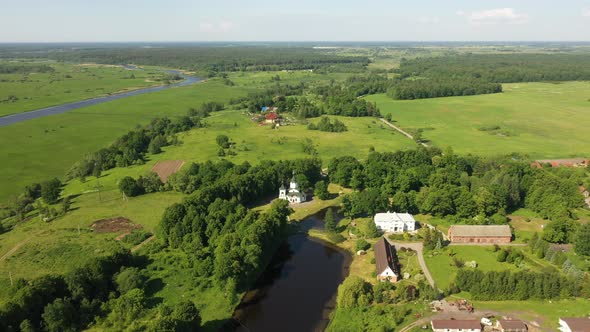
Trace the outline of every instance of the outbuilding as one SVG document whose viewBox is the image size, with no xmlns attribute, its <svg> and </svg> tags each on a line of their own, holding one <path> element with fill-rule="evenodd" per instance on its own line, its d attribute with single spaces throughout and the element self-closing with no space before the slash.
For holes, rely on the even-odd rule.
<svg viewBox="0 0 590 332">
<path fill-rule="evenodd" d="M 451 243 L 469 243 L 492 244 L 510 243 L 512 239 L 512 233 L 508 225 L 452 225 L 448 231 L 448 237 Z"/>
<path fill-rule="evenodd" d="M 497 321 L 496 326 L 497 329 L 502 332 L 527 332 L 528 330 L 527 326 L 523 321 L 514 319 L 502 319 Z"/>
<path fill-rule="evenodd" d="M 457 320 L 451 319 L 449 320 L 432 320 L 431 323 L 432 330 L 435 332 L 482 332 L 482 326 L 479 320 Z"/>
<path fill-rule="evenodd" d="M 590 332 L 590 318 L 560 318 L 559 321 L 560 326 L 558 329 L 563 332 Z"/>
<path fill-rule="evenodd" d="M 394 247 L 383 237 L 381 237 L 374 246 L 375 260 L 377 271 L 377 277 L 379 281 L 388 281 L 394 283 L 398 281 L 400 275 L 399 268 L 399 263 L 397 255 Z"/>
</svg>

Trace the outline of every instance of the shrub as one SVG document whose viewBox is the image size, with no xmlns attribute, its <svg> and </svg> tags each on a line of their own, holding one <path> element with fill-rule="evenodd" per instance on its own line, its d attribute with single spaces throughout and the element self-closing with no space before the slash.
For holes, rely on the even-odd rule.
<svg viewBox="0 0 590 332">
<path fill-rule="evenodd" d="M 370 244 L 364 239 L 358 239 L 356 242 L 356 246 L 355 244 L 356 251 L 362 250 L 366 250 L 370 248 Z"/>
</svg>

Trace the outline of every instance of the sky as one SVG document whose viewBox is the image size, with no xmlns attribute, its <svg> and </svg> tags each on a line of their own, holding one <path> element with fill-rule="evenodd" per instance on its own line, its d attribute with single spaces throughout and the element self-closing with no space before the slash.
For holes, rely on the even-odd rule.
<svg viewBox="0 0 590 332">
<path fill-rule="evenodd" d="M 590 41 L 590 0 L 402 0 L 207 0 L 0 0 L 0 42 L 91 42 L 164 41 Z"/>
</svg>

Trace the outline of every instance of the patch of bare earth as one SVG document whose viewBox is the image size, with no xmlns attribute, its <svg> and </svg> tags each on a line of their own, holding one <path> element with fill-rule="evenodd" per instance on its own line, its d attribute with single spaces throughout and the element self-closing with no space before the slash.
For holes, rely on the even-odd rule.
<svg viewBox="0 0 590 332">
<path fill-rule="evenodd" d="M 169 177 L 171 175 L 175 173 L 181 169 L 185 162 L 184 160 L 169 160 L 167 161 L 162 161 L 158 162 L 152 167 L 151 171 L 155 173 L 160 177 L 161 181 L 165 183 Z"/>
<path fill-rule="evenodd" d="M 95 221 L 91 226 L 92 230 L 97 233 L 117 233 L 122 232 L 122 236 L 132 232 L 134 230 L 140 229 L 143 227 L 141 225 L 135 224 L 128 219 L 123 217 L 114 217 L 116 218 L 103 219 Z"/>
</svg>

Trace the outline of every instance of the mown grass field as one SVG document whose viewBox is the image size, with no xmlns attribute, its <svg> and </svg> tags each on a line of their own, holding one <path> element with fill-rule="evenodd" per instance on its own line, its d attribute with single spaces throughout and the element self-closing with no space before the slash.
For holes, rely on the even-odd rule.
<svg viewBox="0 0 590 332">
<path fill-rule="evenodd" d="M 143 70 L 130 70 L 117 66 L 85 64 L 78 65 L 49 62 L 41 62 L 51 66 L 55 72 L 47 73 L 13 74 L 0 74 L 0 116 L 24 112 L 46 107 L 110 94 L 127 90 L 156 85 L 162 85 L 164 82 L 158 81 L 164 74 L 162 70 L 147 68 Z M 13 102 L 7 102 L 8 96 L 14 96 L 19 99 Z M 20 63 L 18 62 L 0 62 L 1 63 Z"/>
<path fill-rule="evenodd" d="M 497 262 L 497 252 L 493 252 L 493 246 L 451 246 L 441 250 L 437 250 L 424 253 L 425 261 L 438 287 L 445 290 L 454 279 L 458 269 L 453 263 L 453 256 L 465 262 L 476 261 L 478 269 L 482 271 L 502 271 L 507 270 L 516 271 L 520 268 L 513 264 L 504 262 Z M 551 265 L 548 262 L 538 259 L 527 253 L 526 248 L 513 247 L 512 250 L 521 250 L 525 254 L 525 258 L 524 262 L 528 268 L 534 270 Z"/>
<path fill-rule="evenodd" d="M 590 152 L 587 142 L 586 128 L 590 127 L 590 82 L 567 82 L 565 83 L 533 83 L 503 84 L 504 92 L 500 94 L 401 101 L 394 100 L 383 94 L 368 96 L 368 100 L 377 102 L 382 114 L 390 113 L 397 125 L 410 130 L 423 129 L 423 137 L 438 147 L 452 147 L 455 152 L 463 154 L 470 153 L 482 155 L 508 154 L 514 152 L 525 154 L 533 158 L 563 158 L 575 156 L 587 156 Z"/>
</svg>

